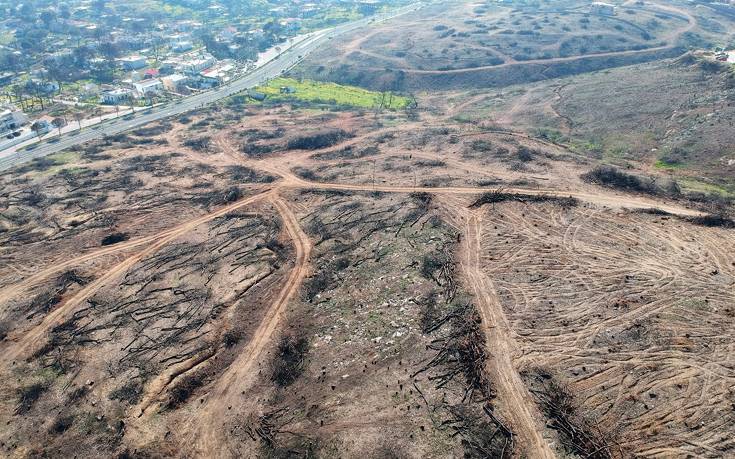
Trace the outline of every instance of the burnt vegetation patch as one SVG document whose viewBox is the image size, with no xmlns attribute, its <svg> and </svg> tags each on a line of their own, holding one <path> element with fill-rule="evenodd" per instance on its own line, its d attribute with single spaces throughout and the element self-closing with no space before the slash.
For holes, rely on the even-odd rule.
<svg viewBox="0 0 735 459">
<path fill-rule="evenodd" d="M 434 354 L 411 376 L 416 382 L 425 376 L 435 397 L 425 394 L 415 382 L 414 387 L 422 396 L 429 409 L 438 416 L 435 421 L 435 428 L 450 430 L 452 437 L 460 437 L 466 458 L 502 458 L 511 457 L 514 444 L 513 432 L 494 414 L 492 404 L 495 392 L 486 372 L 487 354 L 485 337 L 481 327 L 481 321 L 478 311 L 471 303 L 441 299 L 436 295 L 431 295 L 422 301 L 423 310 L 420 321 L 423 333 L 432 339 L 426 348 Z M 438 295 L 447 298 L 446 285 L 444 295 Z"/>
<path fill-rule="evenodd" d="M 129 239 L 129 235 L 125 233 L 120 232 L 116 232 L 104 237 L 101 241 L 101 246 L 113 245 L 118 243 L 123 242 Z"/>
<path fill-rule="evenodd" d="M 505 192 L 502 188 L 484 193 L 468 207 L 473 208 L 478 208 L 484 205 L 504 202 L 509 201 L 516 201 L 526 203 L 554 203 L 566 208 L 579 205 L 579 200 L 571 196 L 567 197 L 544 194 L 535 195 L 522 193 L 515 193 Z"/>
<path fill-rule="evenodd" d="M 288 141 L 287 148 L 292 150 L 296 149 L 305 150 L 313 150 L 325 148 L 333 146 L 341 142 L 354 136 L 353 134 L 341 129 L 337 129 L 313 134 L 294 137 Z"/>
<path fill-rule="evenodd" d="M 543 369 L 537 368 L 523 374 L 524 378 L 530 382 L 531 389 L 542 411 L 548 420 L 548 425 L 559 433 L 560 440 L 568 453 L 591 459 L 610 459 L 614 457 L 612 452 L 615 445 L 610 436 L 603 432 L 580 412 L 570 389 L 557 380 L 551 373 Z"/>
<path fill-rule="evenodd" d="M 82 286 L 87 284 L 91 279 L 81 275 L 73 270 L 69 270 L 57 277 L 52 286 L 43 290 L 32 298 L 26 310 L 28 314 L 27 318 L 30 318 L 37 314 L 44 315 L 53 309 L 56 305 L 62 301 L 64 293 L 73 285 L 77 285 Z"/>
<path fill-rule="evenodd" d="M 272 381 L 279 387 L 287 387 L 297 380 L 304 370 L 306 366 L 306 357 L 309 347 L 308 339 L 304 336 L 293 334 L 287 334 L 280 339 L 273 365 L 271 377 Z"/>
<path fill-rule="evenodd" d="M 435 428 L 449 431 L 453 437 L 459 437 L 467 458 L 506 458 L 512 455 L 514 439 L 512 431 L 494 414 L 492 404 L 495 392 L 486 371 L 488 357 L 485 337 L 479 312 L 472 303 L 458 296 L 458 290 L 454 279 L 456 267 L 448 246 L 425 255 L 420 264 L 419 270 L 424 277 L 434 281 L 437 288 L 416 302 L 421 308 L 419 321 L 423 334 L 430 340 L 426 348 L 431 354 L 411 376 L 414 381 L 414 387 L 421 395 L 429 410 L 437 416 L 434 420 Z M 422 391 L 417 382 L 425 378 L 429 386 Z"/>
</svg>

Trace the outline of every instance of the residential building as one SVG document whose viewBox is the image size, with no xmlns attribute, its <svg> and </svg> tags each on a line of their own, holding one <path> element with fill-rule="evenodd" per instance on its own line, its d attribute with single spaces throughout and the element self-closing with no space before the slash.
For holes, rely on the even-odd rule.
<svg viewBox="0 0 735 459">
<path fill-rule="evenodd" d="M 140 96 L 144 96 L 151 93 L 155 94 L 163 89 L 163 83 L 158 79 L 150 79 L 144 80 L 133 84 L 135 90 Z"/>
<path fill-rule="evenodd" d="M 102 102 L 106 104 L 115 105 L 119 105 L 124 102 L 127 102 L 130 97 L 132 96 L 133 92 L 132 90 L 124 88 L 118 88 L 113 90 L 102 93 Z"/>
<path fill-rule="evenodd" d="M 201 72 L 200 73 L 200 80 L 203 86 L 211 87 L 223 84 L 228 81 L 229 81 L 231 72 L 234 70 L 234 65 L 230 63 L 221 63 Z"/>
<path fill-rule="evenodd" d="M 13 105 L 4 105 L 0 107 L 0 135 L 4 135 L 8 133 L 16 130 L 28 123 L 28 117 L 23 112 Z"/>
<path fill-rule="evenodd" d="M 595 14 L 612 16 L 616 14 L 616 6 L 611 4 L 600 2 L 593 2 L 591 5 L 591 13 Z"/>
<path fill-rule="evenodd" d="M 147 66 L 146 58 L 144 56 L 136 55 L 132 55 L 121 58 L 119 58 L 118 61 L 124 70 L 130 71 L 131 70 L 135 70 L 143 68 Z"/>
<path fill-rule="evenodd" d="M 181 69 L 183 72 L 191 75 L 195 75 L 206 69 L 212 67 L 217 61 L 211 54 L 205 53 L 199 56 L 183 61 L 181 65 Z"/>
<path fill-rule="evenodd" d="M 163 87 L 168 91 L 175 92 L 180 92 L 181 88 L 186 86 L 189 81 L 189 77 L 181 74 L 172 74 L 172 75 L 162 78 Z"/>
<path fill-rule="evenodd" d="M 191 41 L 179 41 L 174 43 L 173 42 L 171 49 L 175 52 L 184 52 L 189 51 L 193 49 L 193 45 Z"/>
</svg>

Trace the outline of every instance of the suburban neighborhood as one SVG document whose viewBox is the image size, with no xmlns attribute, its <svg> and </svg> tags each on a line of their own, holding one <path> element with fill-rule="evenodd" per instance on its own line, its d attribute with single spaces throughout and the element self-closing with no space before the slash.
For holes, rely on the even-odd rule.
<svg viewBox="0 0 735 459">
<path fill-rule="evenodd" d="M 95 0 L 57 3 L 44 1 L 17 3 L 0 1 L 0 99 L 2 118 L 0 122 L 0 150 L 27 143 L 32 139 L 55 132 L 59 133 L 150 106 L 162 104 L 218 87 L 246 74 L 268 59 L 275 58 L 283 48 L 312 32 L 389 9 L 402 2 L 373 0 L 353 1 L 302 2 L 216 3 L 205 9 L 189 9 L 184 2 L 146 2 L 137 7 Z"/>
</svg>

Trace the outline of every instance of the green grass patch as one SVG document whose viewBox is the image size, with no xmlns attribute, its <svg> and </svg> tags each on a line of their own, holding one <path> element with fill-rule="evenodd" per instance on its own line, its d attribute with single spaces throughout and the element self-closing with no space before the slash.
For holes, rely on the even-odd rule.
<svg viewBox="0 0 735 459">
<path fill-rule="evenodd" d="M 65 151 L 57 153 L 48 156 L 48 158 L 56 162 L 57 165 L 62 165 L 70 163 L 80 161 L 81 157 L 80 153 L 73 151 Z"/>
<path fill-rule="evenodd" d="M 266 85 L 259 87 L 257 91 L 266 94 L 270 100 L 296 100 L 342 106 L 364 108 L 377 108 L 381 106 L 386 109 L 397 110 L 409 107 L 411 99 L 388 92 L 382 93 L 353 86 L 349 86 L 328 82 L 321 82 L 310 80 L 298 80 L 290 78 L 275 78 Z M 281 93 L 281 88 L 289 88 L 294 90 L 290 93 Z"/>
<path fill-rule="evenodd" d="M 32 172 L 32 175 L 43 176 L 47 176 L 54 175 L 63 170 L 69 170 L 73 173 L 79 173 L 84 172 L 85 168 L 73 165 L 81 160 L 81 155 L 79 152 L 69 151 L 64 151 L 47 156 L 46 159 L 53 161 L 55 163 L 50 167 L 46 168 L 41 171 Z"/>
<path fill-rule="evenodd" d="M 725 197 L 735 198 L 735 187 L 727 187 L 707 182 L 693 178 L 687 178 L 677 178 L 677 181 L 681 187 L 685 192 L 695 192 L 719 194 Z"/>
<path fill-rule="evenodd" d="M 658 159 L 654 164 L 655 169 L 672 170 L 681 169 L 685 168 L 685 165 L 680 163 L 672 163 L 668 162 L 663 159 Z"/>
</svg>

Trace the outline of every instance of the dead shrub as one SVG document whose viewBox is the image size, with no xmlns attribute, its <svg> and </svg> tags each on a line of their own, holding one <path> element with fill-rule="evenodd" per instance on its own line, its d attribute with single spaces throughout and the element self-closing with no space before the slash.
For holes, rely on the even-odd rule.
<svg viewBox="0 0 735 459">
<path fill-rule="evenodd" d="M 110 392 L 108 396 L 109 400 L 115 400 L 128 403 L 131 405 L 137 404 L 141 399 L 143 391 L 143 386 L 138 380 L 132 380 L 117 388 Z"/>
<path fill-rule="evenodd" d="M 58 416 L 49 428 L 49 433 L 55 435 L 59 435 L 71 428 L 74 422 L 74 416 Z"/>
<path fill-rule="evenodd" d="M 339 129 L 314 134 L 296 137 L 288 141 L 287 145 L 288 149 L 312 150 L 326 148 L 334 145 L 345 139 L 353 137 L 353 134 L 343 130 Z"/>
<path fill-rule="evenodd" d="M 271 378 L 279 387 L 285 387 L 295 382 L 305 369 L 306 362 L 305 358 L 309 348 L 308 340 L 303 336 L 298 336 L 289 334 L 282 337 L 279 343 L 276 356 L 273 363 L 273 368 Z"/>
<path fill-rule="evenodd" d="M 184 146 L 190 148 L 195 151 L 200 152 L 209 152 L 212 146 L 211 137 L 207 136 L 202 136 L 204 137 L 193 138 L 185 140 L 183 143 Z"/>
<path fill-rule="evenodd" d="M 113 245 L 118 243 L 123 242 L 129 239 L 129 236 L 125 233 L 118 232 L 109 235 L 105 237 L 101 240 L 101 246 Z"/>
<path fill-rule="evenodd" d="M 572 394 L 572 390 L 555 379 L 552 374 L 543 369 L 538 368 L 527 372 L 524 376 L 531 379 L 533 385 L 540 388 L 530 390 L 536 397 L 542 411 L 549 421 L 547 425 L 556 430 L 559 434 L 561 442 L 568 452 L 581 457 L 596 459 L 611 459 L 613 456 L 611 452 L 613 442 L 601 431 L 580 413 L 577 405 Z"/>
<path fill-rule="evenodd" d="M 176 385 L 170 390 L 166 404 L 166 409 L 174 409 L 186 402 L 197 389 L 204 385 L 205 378 L 203 373 L 194 373 L 182 377 Z"/>
<path fill-rule="evenodd" d="M 29 411 L 35 403 L 48 389 L 48 385 L 41 383 L 35 383 L 22 387 L 17 391 L 18 401 L 15 410 L 15 414 L 23 414 Z"/>
</svg>

